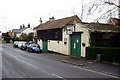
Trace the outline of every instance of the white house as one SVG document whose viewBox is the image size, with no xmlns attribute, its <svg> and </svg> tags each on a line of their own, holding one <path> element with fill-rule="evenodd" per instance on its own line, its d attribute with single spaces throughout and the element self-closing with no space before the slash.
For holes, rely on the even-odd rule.
<svg viewBox="0 0 120 80">
<path fill-rule="evenodd" d="M 31 29 L 29 24 L 28 27 L 24 27 L 20 26 L 20 29 L 13 29 L 12 32 L 12 36 L 15 37 L 20 37 L 22 33 L 27 33 L 25 34 L 33 33 L 34 32 L 32 28 Z"/>
<path fill-rule="evenodd" d="M 28 27 L 25 28 L 21 30 L 21 34 L 23 33 L 30 34 L 28 33 L 33 33 L 34 32 L 32 28 Z"/>
</svg>

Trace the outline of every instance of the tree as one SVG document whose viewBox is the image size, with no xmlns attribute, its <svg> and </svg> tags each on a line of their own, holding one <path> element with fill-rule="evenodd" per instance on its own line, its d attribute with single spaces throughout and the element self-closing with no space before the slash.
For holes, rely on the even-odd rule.
<svg viewBox="0 0 120 80">
<path fill-rule="evenodd" d="M 4 40 L 5 39 L 7 44 L 8 42 L 9 44 L 9 42 L 11 39 L 10 35 L 9 35 L 7 31 L 5 34 Z"/>
<path fill-rule="evenodd" d="M 33 33 L 25 34 L 27 33 L 22 33 L 20 37 L 22 41 L 23 40 L 28 41 L 32 41 L 33 39 L 34 34 Z"/>
<path fill-rule="evenodd" d="M 29 33 L 27 37 L 28 42 L 29 41 L 32 41 L 33 39 L 34 34 L 33 33 Z"/>
<path fill-rule="evenodd" d="M 13 42 L 16 41 L 20 40 L 19 39 L 19 37 L 15 37 L 14 39 L 13 37 Z"/>
<path fill-rule="evenodd" d="M 27 36 L 29 36 L 25 33 L 22 33 L 20 37 L 21 37 L 22 40 L 27 40 Z"/>
<path fill-rule="evenodd" d="M 105 22 L 111 17 L 119 17 L 120 13 L 119 15 L 120 5 L 119 4 L 120 0 L 95 0 L 89 3 L 83 4 L 82 6 L 82 10 L 81 15 L 83 19 L 84 17 L 85 22 L 87 19 L 87 21 L 92 19 L 94 22 L 101 21 L 101 22 Z"/>
</svg>

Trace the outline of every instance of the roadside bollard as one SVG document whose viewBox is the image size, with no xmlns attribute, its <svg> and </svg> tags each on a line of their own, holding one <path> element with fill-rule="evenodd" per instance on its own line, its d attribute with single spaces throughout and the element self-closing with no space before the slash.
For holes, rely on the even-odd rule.
<svg viewBox="0 0 120 80">
<path fill-rule="evenodd" d="M 97 60 L 96 58 L 97 62 L 101 62 L 101 54 L 97 54 Z"/>
</svg>

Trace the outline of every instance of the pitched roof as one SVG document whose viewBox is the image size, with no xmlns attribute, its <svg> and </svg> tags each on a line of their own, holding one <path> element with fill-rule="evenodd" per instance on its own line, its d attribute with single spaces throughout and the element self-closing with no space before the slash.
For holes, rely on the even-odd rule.
<svg viewBox="0 0 120 80">
<path fill-rule="evenodd" d="M 116 25 L 119 25 L 120 27 L 120 19 L 114 18 L 110 18 L 110 21 L 109 19 L 108 23 Z"/>
<path fill-rule="evenodd" d="M 88 23 L 90 24 L 85 24 L 85 26 L 84 27 L 90 30 L 95 31 L 101 31 L 114 32 L 120 32 L 120 27 L 115 25 L 110 24 L 106 24 L 96 23 Z"/>
<path fill-rule="evenodd" d="M 20 32 L 21 32 L 27 29 L 28 28 L 30 27 L 26 27 L 20 30 Z"/>
<path fill-rule="evenodd" d="M 20 33 L 26 29 L 30 27 L 26 27 L 22 29 L 13 29 L 12 32 Z"/>
<path fill-rule="evenodd" d="M 13 29 L 12 32 L 18 33 L 22 32 L 20 30 L 22 29 Z"/>
<path fill-rule="evenodd" d="M 120 20 L 120 19 L 115 18 L 111 18 L 111 19 L 114 23 L 118 23 Z"/>
<path fill-rule="evenodd" d="M 78 22 L 82 22 L 78 17 L 77 15 L 69 17 L 68 17 L 56 20 L 49 21 L 45 23 L 39 25 L 35 28 L 34 29 L 40 30 L 44 30 L 53 29 L 62 28 L 69 24 L 74 24 L 74 21 Z"/>
</svg>

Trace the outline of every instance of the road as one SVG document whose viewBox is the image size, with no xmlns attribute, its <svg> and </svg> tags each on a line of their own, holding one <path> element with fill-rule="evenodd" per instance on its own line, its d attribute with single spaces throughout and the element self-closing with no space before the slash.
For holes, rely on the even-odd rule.
<svg viewBox="0 0 120 80">
<path fill-rule="evenodd" d="M 67 78 L 117 78 L 117 77 L 101 73 L 88 70 L 69 64 L 63 63 L 61 61 L 47 58 L 48 57 L 45 57 L 41 56 L 48 53 L 37 54 L 39 53 L 32 53 L 24 51 L 21 50 L 17 48 L 13 48 L 11 44 L 5 44 L 3 45 L 2 46 L 2 78 L 60 78 L 61 80 L 65 80 Z"/>
</svg>

